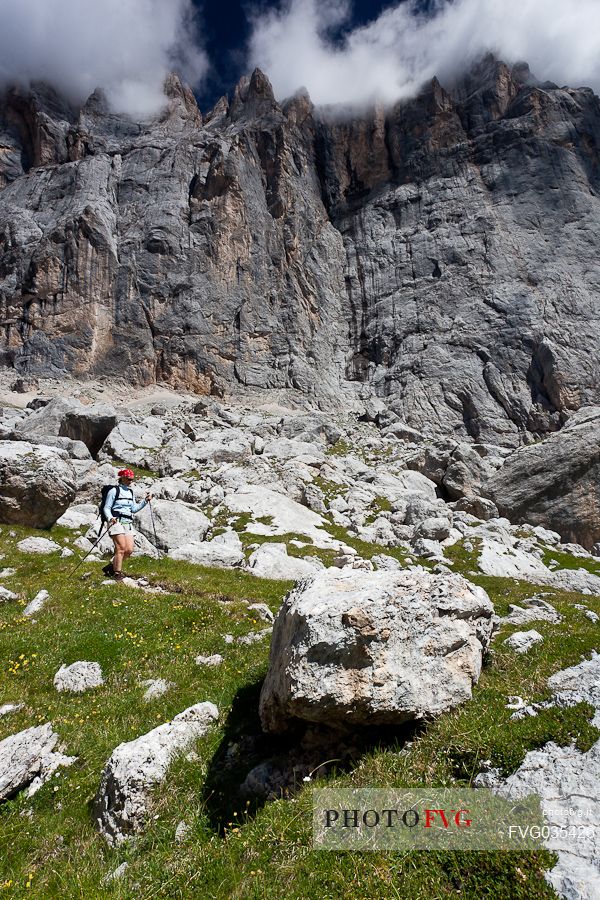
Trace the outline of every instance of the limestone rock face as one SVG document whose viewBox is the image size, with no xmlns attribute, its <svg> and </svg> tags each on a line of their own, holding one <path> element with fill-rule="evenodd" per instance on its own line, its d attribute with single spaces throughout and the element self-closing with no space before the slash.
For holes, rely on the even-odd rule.
<svg viewBox="0 0 600 900">
<path fill-rule="evenodd" d="M 305 93 L 279 105 L 264 75 L 257 71 L 203 119 L 190 92 L 173 76 L 166 86 L 167 107 L 160 117 L 139 124 L 112 114 L 99 90 L 76 110 L 46 86 L 4 92 L 0 107 L 0 360 L 26 378 L 39 373 L 110 374 L 144 384 L 156 381 L 216 395 L 238 385 L 267 388 L 294 387 L 319 399 L 385 397 L 403 439 L 442 434 L 511 446 L 558 429 L 571 411 L 600 400 L 595 364 L 600 342 L 597 329 L 600 102 L 590 89 L 558 88 L 488 56 L 450 88 L 433 79 L 414 100 L 345 116 L 314 108 Z M 447 481 L 454 498 L 479 490 L 470 480 L 469 461 L 459 461 Z"/>
<path fill-rule="evenodd" d="M 43 446 L 35 446 L 25 441 L 0 441 L 0 522 L 11 524 L 21 524 L 41 528 L 50 527 L 62 515 L 75 497 L 77 484 L 75 470 L 65 451 Z"/>
<path fill-rule="evenodd" d="M 282 733 L 293 719 L 342 726 L 393 724 L 432 718 L 470 698 L 472 686 L 479 678 L 483 652 L 491 637 L 493 608 L 485 592 L 457 575 L 432 575 L 420 567 L 405 571 L 360 572 L 353 569 L 330 569 L 300 583 L 285 599 L 274 624 L 269 670 L 261 692 L 260 715 L 264 730 Z"/>
<path fill-rule="evenodd" d="M 129 742 L 120 744 L 113 752 L 103 772 L 99 789 L 94 802 L 94 809 L 98 828 L 111 846 L 117 846 L 142 829 L 145 817 L 151 789 L 164 779 L 173 760 L 178 753 L 189 748 L 198 738 L 202 737 L 218 718 L 218 711 L 214 704 L 206 702 L 194 705 L 176 716 L 172 720 Z"/>
<path fill-rule="evenodd" d="M 544 525 L 557 531 L 564 540 L 579 543 L 590 550 L 600 538 L 600 406 L 581 410 L 572 416 L 561 431 L 536 444 L 521 448 L 510 455 L 502 466 L 485 484 L 485 493 L 493 499 L 501 513 L 513 521 Z"/>
</svg>

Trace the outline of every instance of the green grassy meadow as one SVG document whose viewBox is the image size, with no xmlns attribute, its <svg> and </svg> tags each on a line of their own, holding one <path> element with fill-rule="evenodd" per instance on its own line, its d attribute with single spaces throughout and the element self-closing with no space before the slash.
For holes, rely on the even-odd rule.
<svg viewBox="0 0 600 900">
<path fill-rule="evenodd" d="M 547 709 L 534 718 L 511 722 L 506 698 L 516 693 L 531 702 L 547 698 L 546 678 L 598 649 L 599 628 L 573 605 L 581 602 L 600 614 L 600 599 L 545 589 L 563 617 L 562 624 L 534 623 L 546 640 L 521 657 L 501 644 L 514 628 L 504 627 L 489 653 L 473 700 L 419 731 L 405 747 L 406 732 L 374 734 L 350 767 L 329 770 L 288 797 L 264 804 L 246 801 L 237 793 L 243 770 L 223 766 L 225 748 L 245 734 L 258 732 L 257 700 L 268 662 L 269 638 L 249 646 L 225 643 L 223 635 L 239 636 L 266 626 L 247 606 L 247 602 L 265 602 L 275 614 L 291 583 L 260 580 L 245 572 L 208 569 L 170 560 L 132 559 L 128 569 L 166 591 L 159 595 L 118 584 L 103 585 L 99 562 L 87 562 L 72 574 L 77 558 L 19 553 L 15 544 L 24 536 L 43 532 L 3 525 L 0 531 L 0 567 L 13 566 L 17 572 L 0 583 L 19 594 L 19 601 L 0 602 L 0 703 L 24 703 L 22 711 L 0 718 L 0 738 L 50 720 L 65 753 L 79 757 L 73 766 L 62 769 L 29 800 L 22 793 L 0 806 L 0 897 L 77 898 L 339 898 L 539 898 L 555 896 L 541 874 L 553 864 L 550 853 L 337 853 L 312 849 L 311 791 L 313 786 L 399 787 L 468 784 L 487 759 L 507 773 L 516 770 L 526 752 L 551 740 L 588 749 L 600 735 L 589 723 L 592 708 Z M 145 833 L 120 849 L 110 849 L 94 828 L 90 807 L 105 762 L 116 745 L 141 735 L 191 705 L 208 699 L 220 708 L 220 724 L 197 743 L 195 757 L 178 759 L 154 799 Z M 59 666 L 81 659 L 100 662 L 107 684 L 80 695 L 56 692 L 52 679 Z M 506 579 L 468 576 L 487 590 L 499 614 L 539 587 Z M 167 694 L 146 704 L 140 680 L 163 677 L 176 684 Z M 46 607 L 30 621 L 21 614 L 25 605 L 43 587 L 51 594 Z M 471 572 L 474 558 L 458 546 L 448 551 L 457 571 Z M 224 663 L 216 669 L 196 666 L 195 656 L 222 653 Z M 73 540 L 73 532 L 55 526 L 47 535 L 61 543 Z M 129 865 L 121 880 L 103 884 L 103 879 L 125 861 Z M 189 828 L 182 840 L 175 841 L 176 825 L 183 821 Z M 240 762 L 251 768 L 251 755 Z"/>
</svg>

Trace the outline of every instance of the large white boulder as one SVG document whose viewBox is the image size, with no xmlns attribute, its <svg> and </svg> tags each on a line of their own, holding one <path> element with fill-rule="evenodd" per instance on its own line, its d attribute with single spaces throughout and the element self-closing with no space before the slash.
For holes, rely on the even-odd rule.
<svg viewBox="0 0 600 900">
<path fill-rule="evenodd" d="M 428 720 L 470 698 L 473 685 L 479 678 L 483 654 L 492 633 L 493 606 L 484 590 L 453 574 L 433 575 L 417 566 L 409 571 L 367 571 L 327 569 L 300 584 L 286 597 L 275 622 L 268 673 L 261 692 L 260 712 L 263 729 L 273 732 L 284 732 L 293 718 L 334 725 L 397 724 L 412 720 Z"/>
<path fill-rule="evenodd" d="M 153 523 L 150 510 L 147 506 L 135 519 L 135 524 L 141 533 L 152 542 L 156 541 L 157 546 L 162 550 L 168 551 L 202 540 L 211 526 L 210 520 L 200 511 L 180 501 L 160 500 L 152 500 Z"/>
<path fill-rule="evenodd" d="M 32 536 L 22 540 L 17 543 L 18 550 L 24 553 L 47 554 L 60 551 L 62 549 L 61 546 L 51 539 L 36 536 Z"/>
<path fill-rule="evenodd" d="M 288 556 L 286 544 L 277 542 L 266 542 L 251 554 L 248 561 L 251 572 L 256 576 L 269 579 L 290 580 L 305 578 L 312 575 L 321 568 L 317 563 L 305 559 Z"/>
<path fill-rule="evenodd" d="M 110 458 L 130 464 L 152 467 L 156 463 L 158 452 L 162 446 L 165 434 L 165 424 L 162 419 L 152 416 L 148 416 L 139 424 L 124 421 L 119 423 L 109 434 L 102 447 L 102 457 Z"/>
<path fill-rule="evenodd" d="M 242 566 L 246 560 L 243 550 L 213 541 L 208 542 L 194 542 L 183 545 L 169 552 L 169 556 L 176 560 L 182 560 L 209 567 L 230 568 Z"/>
<path fill-rule="evenodd" d="M 218 718 L 218 709 L 213 703 L 205 702 L 189 707 L 172 720 L 131 741 L 120 744 L 112 753 L 102 774 L 100 786 L 94 801 L 94 810 L 97 826 L 109 845 L 118 846 L 143 828 L 151 789 L 163 781 L 176 755 L 188 749 L 198 739 L 206 734 L 209 728 Z"/>
<path fill-rule="evenodd" d="M 84 528 L 88 528 L 95 524 L 99 517 L 98 504 L 86 503 L 81 504 L 72 504 L 66 511 L 57 521 L 58 525 L 76 530 Z M 100 490 L 98 500 L 100 503 Z"/>
<path fill-rule="evenodd" d="M 258 522 L 251 523 L 246 529 L 252 533 L 270 535 L 299 534 L 310 537 L 316 547 L 340 547 L 340 542 L 331 537 L 324 529 L 324 519 L 318 514 L 282 493 L 261 485 L 247 484 L 234 492 L 228 492 L 221 506 L 235 514 L 250 513 L 255 520 L 265 518 L 271 520 L 269 525 Z"/>
<path fill-rule="evenodd" d="M 75 470 L 65 451 L 41 445 L 34 445 L 25 441 L 0 441 L 0 522 L 43 528 L 53 525 L 74 499 L 77 486 Z"/>
<path fill-rule="evenodd" d="M 527 580 L 536 583 L 549 584 L 553 579 L 553 573 L 546 567 L 542 561 L 524 550 L 516 546 L 516 541 L 509 542 L 486 538 L 482 538 L 481 550 L 478 562 L 480 570 L 487 575 L 506 578 Z"/>
</svg>

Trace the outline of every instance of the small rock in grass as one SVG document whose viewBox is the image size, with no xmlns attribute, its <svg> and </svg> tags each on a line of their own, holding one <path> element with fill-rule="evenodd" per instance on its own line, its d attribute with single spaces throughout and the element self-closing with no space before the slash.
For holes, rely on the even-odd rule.
<svg viewBox="0 0 600 900">
<path fill-rule="evenodd" d="M 125 874 L 129 866 L 129 862 L 123 862 L 113 871 L 109 873 L 102 879 L 101 884 L 103 885 L 107 885 L 116 881 L 120 880 Z"/>
<path fill-rule="evenodd" d="M 229 634 L 225 634 L 223 637 L 224 642 L 227 644 L 232 644 L 234 641 L 233 635 Z"/>
<path fill-rule="evenodd" d="M 521 709 L 526 706 L 525 702 L 522 697 L 516 696 L 509 696 L 506 706 L 507 709 L 516 710 Z"/>
<path fill-rule="evenodd" d="M 526 632 L 516 632 L 504 641 L 504 644 L 519 653 L 527 653 L 534 645 L 543 641 L 543 636 L 533 629 Z"/>
<path fill-rule="evenodd" d="M 588 609 L 587 611 L 586 609 L 585 615 L 591 622 L 595 624 L 596 623 L 600 620 L 600 617 L 593 611 Z"/>
<path fill-rule="evenodd" d="M 272 623 L 274 620 L 274 616 L 271 610 L 266 604 L 262 603 L 255 603 L 247 605 L 248 611 L 255 611 L 261 619 L 266 622 Z"/>
<path fill-rule="evenodd" d="M 0 572 L 0 578 L 7 578 L 13 576 L 16 572 L 17 571 L 13 568 L 7 567 L 8 568 L 3 568 Z"/>
<path fill-rule="evenodd" d="M 28 553 L 48 554 L 62 549 L 59 544 L 49 539 L 42 537 L 28 537 L 18 542 L 17 547 L 21 552 Z"/>
<path fill-rule="evenodd" d="M 538 594 L 528 598 L 523 599 L 523 607 L 513 604 L 509 604 L 509 614 L 502 621 L 508 624 L 518 625 L 522 626 L 537 621 L 548 621 L 555 624 L 560 622 L 562 617 L 553 606 L 542 598 L 548 594 Z"/>
<path fill-rule="evenodd" d="M 34 615 L 42 610 L 49 598 L 49 593 L 46 589 L 41 589 L 25 608 L 23 611 L 23 615 L 29 617 Z"/>
<path fill-rule="evenodd" d="M 237 638 L 237 643 L 243 645 L 250 645 L 260 641 L 272 632 L 272 628 L 268 627 L 258 632 L 251 632 Z"/>
<path fill-rule="evenodd" d="M 178 824 L 176 828 L 175 835 L 175 841 L 178 843 L 182 843 L 187 837 L 191 829 L 189 824 L 182 820 Z"/>
<path fill-rule="evenodd" d="M 0 602 L 14 600 L 18 599 L 18 595 L 4 587 L 0 585 Z"/>
<path fill-rule="evenodd" d="M 220 665 L 223 661 L 223 657 L 219 654 L 215 654 L 208 656 L 204 656 L 200 655 L 196 657 L 195 662 L 198 665 L 202 665 L 212 667 Z"/>
<path fill-rule="evenodd" d="M 69 666 L 62 666 L 57 672 L 54 677 L 54 686 L 59 691 L 67 691 L 77 693 L 82 692 L 103 685 L 104 681 L 101 668 L 98 662 L 77 661 Z"/>
<path fill-rule="evenodd" d="M 1 717 L 20 711 L 25 705 L 21 703 L 16 704 L 14 703 L 8 703 L 0 706 L 0 717 Z"/>
<path fill-rule="evenodd" d="M 528 717 L 534 717 L 538 715 L 538 710 L 541 706 L 537 704 L 532 704 L 530 705 L 525 705 L 522 707 L 515 710 L 510 717 L 511 721 L 518 721 Z"/>
<path fill-rule="evenodd" d="M 61 550 L 60 557 L 63 558 L 68 558 L 73 556 L 74 554 L 73 550 L 67 547 L 65 547 Z"/>
<path fill-rule="evenodd" d="M 174 687 L 174 683 L 164 679 L 158 678 L 160 679 L 149 679 L 141 682 L 142 686 L 147 688 L 142 698 L 147 702 L 164 695 L 170 688 Z"/>
</svg>

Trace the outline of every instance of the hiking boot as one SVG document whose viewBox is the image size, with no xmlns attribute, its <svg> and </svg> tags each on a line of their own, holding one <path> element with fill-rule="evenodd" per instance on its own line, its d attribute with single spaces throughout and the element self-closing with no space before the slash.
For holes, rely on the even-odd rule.
<svg viewBox="0 0 600 900">
<path fill-rule="evenodd" d="M 106 565 L 102 568 L 102 572 L 107 576 L 112 576 L 115 574 L 113 566 L 112 561 Z"/>
<path fill-rule="evenodd" d="M 114 571 L 112 575 L 113 579 L 116 581 L 123 581 L 125 577 L 122 572 L 118 572 Z"/>
</svg>

